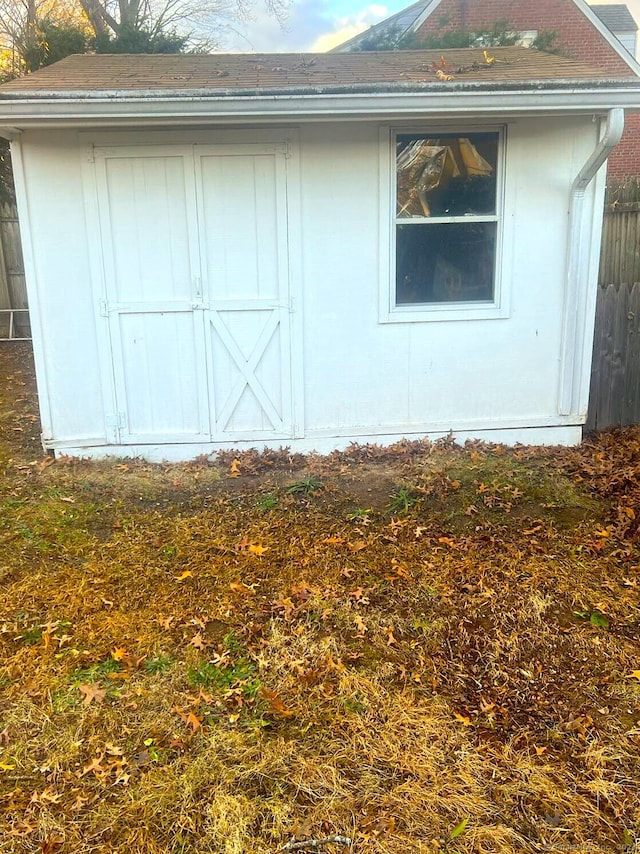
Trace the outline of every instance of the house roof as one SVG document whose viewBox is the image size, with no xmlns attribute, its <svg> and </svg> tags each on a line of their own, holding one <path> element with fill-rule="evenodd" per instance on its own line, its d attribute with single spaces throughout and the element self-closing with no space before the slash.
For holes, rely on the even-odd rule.
<svg viewBox="0 0 640 854">
<path fill-rule="evenodd" d="M 414 30 L 428 17 L 431 9 L 435 5 L 434 0 L 418 0 L 418 1 L 389 17 L 371 26 L 362 32 L 333 48 L 331 52 L 338 52 L 349 51 L 358 46 L 365 40 L 375 36 L 382 36 L 387 33 L 397 39 Z"/>
<path fill-rule="evenodd" d="M 378 23 L 361 33 L 332 49 L 336 53 L 355 51 L 361 49 L 362 43 L 371 38 L 389 36 L 396 42 L 403 36 L 418 31 L 422 24 L 434 14 L 441 4 L 442 0 L 417 0 L 419 1 Z M 598 9 L 626 9 L 625 4 L 591 6 L 584 0 L 570 0 L 600 34 L 610 46 L 631 69 L 634 73 L 640 75 L 640 66 L 629 52 L 621 43 L 614 33 L 620 34 L 627 31 L 619 28 L 611 29 L 603 17 L 599 16 Z M 535 2 L 531 6 L 532 21 L 536 19 Z M 531 24 L 531 29 L 535 29 L 535 23 Z M 634 21 L 633 30 L 637 29 Z M 627 8 L 627 15 L 631 16 Z M 508 10 L 505 15 L 508 19 Z M 605 11 L 605 15 L 611 14 Z"/>
<path fill-rule="evenodd" d="M 567 58 L 520 47 L 491 48 L 489 60 L 481 48 L 445 51 L 417 51 L 333 54 L 91 55 L 74 56 L 34 73 L 0 86 L 0 134 L 9 137 L 28 127 L 117 125 L 132 124 L 183 124 L 214 119 L 218 121 L 321 118 L 328 119 L 466 115 L 499 116 L 520 113 L 598 113 L 615 107 L 640 108 L 640 78 L 611 79 L 603 70 Z"/>
<path fill-rule="evenodd" d="M 601 86 L 612 79 L 605 71 L 564 57 L 518 47 L 490 49 L 491 62 L 487 62 L 483 49 L 446 50 L 421 51 L 302 54 L 119 55 L 74 55 L 39 71 L 0 86 L 0 99 L 72 97 L 97 97 L 111 93 L 136 93 L 194 92 L 230 96 L 251 92 L 261 93 L 337 91 L 368 92 L 395 86 L 411 89 L 429 88 L 452 84 L 458 88 L 467 84 L 498 88 L 502 85 L 535 86 L 542 82 L 573 86 L 596 80 Z"/>
<path fill-rule="evenodd" d="M 387 33 L 398 40 L 404 35 L 417 29 L 420 23 L 428 17 L 432 7 L 437 4 L 432 0 L 419 0 L 399 12 L 372 25 L 362 32 L 333 48 L 331 52 L 351 51 L 365 41 L 373 36 L 382 36 Z"/>
<path fill-rule="evenodd" d="M 638 32 L 638 26 L 629 9 L 625 4 L 597 4 L 590 7 L 598 16 L 603 23 L 614 33 Z"/>
</svg>

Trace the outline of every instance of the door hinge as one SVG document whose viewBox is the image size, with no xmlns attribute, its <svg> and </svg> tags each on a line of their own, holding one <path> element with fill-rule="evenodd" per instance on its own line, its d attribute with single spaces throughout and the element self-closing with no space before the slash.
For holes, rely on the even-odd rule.
<svg viewBox="0 0 640 854">
<path fill-rule="evenodd" d="M 95 149 L 93 144 L 91 144 L 86 147 L 86 158 L 87 162 L 91 163 L 95 163 Z"/>
<path fill-rule="evenodd" d="M 108 317 L 109 312 L 108 310 L 108 306 L 106 300 L 102 299 L 99 302 L 99 307 L 100 315 L 103 317 Z"/>
<path fill-rule="evenodd" d="M 284 145 L 285 148 L 284 155 L 286 159 L 290 159 L 292 156 L 292 145 L 290 140 L 285 140 Z"/>
</svg>

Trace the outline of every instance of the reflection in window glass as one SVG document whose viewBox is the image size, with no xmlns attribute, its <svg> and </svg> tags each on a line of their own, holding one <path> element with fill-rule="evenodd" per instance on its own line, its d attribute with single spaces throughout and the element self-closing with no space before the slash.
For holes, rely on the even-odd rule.
<svg viewBox="0 0 640 854">
<path fill-rule="evenodd" d="M 495 250 L 497 224 L 493 222 L 474 222 L 472 223 L 399 225 L 397 229 L 396 246 L 396 303 L 400 305 L 425 303 L 476 302 L 491 301 L 493 297 Z"/>
<path fill-rule="evenodd" d="M 398 134 L 396 141 L 397 199 L 397 217 L 462 216 L 472 214 L 494 214 L 496 207 L 496 172 L 498 148 L 498 133 L 478 133 L 467 136 L 450 135 L 436 136 Z"/>
<path fill-rule="evenodd" d="M 495 263 L 498 228 L 498 171 L 500 134 L 496 132 L 479 132 L 468 134 L 397 134 L 396 139 L 396 306 L 473 303 L 490 303 L 494 298 Z"/>
</svg>

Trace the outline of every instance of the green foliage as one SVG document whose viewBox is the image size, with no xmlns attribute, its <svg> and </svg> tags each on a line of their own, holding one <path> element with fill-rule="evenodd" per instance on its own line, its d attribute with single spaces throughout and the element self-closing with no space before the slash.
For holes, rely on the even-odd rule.
<svg viewBox="0 0 640 854">
<path fill-rule="evenodd" d="M 122 669 L 122 664 L 110 656 L 102 661 L 84 668 L 79 668 L 74 671 L 72 675 L 72 681 L 75 683 L 83 682 L 90 683 L 106 678 L 111 674 L 120 672 Z"/>
<path fill-rule="evenodd" d="M 468 817 L 463 819 L 449 834 L 450 839 L 455 839 L 463 833 L 467 826 L 469 819 Z"/>
<path fill-rule="evenodd" d="M 370 521 L 370 516 L 373 512 L 372 508 L 357 508 L 354 512 L 348 513 L 346 517 L 348 522 L 353 522 L 367 525 Z"/>
<path fill-rule="evenodd" d="M 543 30 L 538 32 L 538 34 L 532 43 L 532 47 L 548 53 L 559 53 L 560 49 L 556 44 L 558 37 L 557 31 L 553 30 Z"/>
<path fill-rule="evenodd" d="M 279 502 L 277 496 L 270 492 L 257 499 L 256 504 L 257 508 L 264 512 L 268 512 L 277 509 Z"/>
<path fill-rule="evenodd" d="M 442 29 L 421 38 L 412 33 L 400 42 L 400 47 L 406 49 L 452 49 L 474 47 L 484 47 L 511 46 L 517 43 L 519 35 L 516 29 L 505 19 L 499 19 L 490 26 L 479 30 L 453 29 L 446 30 Z"/>
<path fill-rule="evenodd" d="M 0 139 L 0 204 L 13 204 L 15 201 L 15 193 L 9 141 L 4 139 Z"/>
<path fill-rule="evenodd" d="M 85 53 L 93 48 L 93 40 L 82 28 L 66 23 L 58 23 L 48 18 L 37 22 L 36 26 L 37 38 L 36 42 L 25 49 L 23 57 L 26 70 L 32 72 L 58 61 L 70 55 Z"/>
<path fill-rule="evenodd" d="M 600 610 L 588 611 L 583 610 L 581 611 L 574 611 L 573 615 L 578 618 L 584 620 L 588 620 L 590 624 L 598 628 L 609 628 L 609 620 Z"/>
<path fill-rule="evenodd" d="M 378 51 L 420 49 L 457 49 L 473 47 L 484 47 L 511 46 L 517 43 L 519 35 L 516 29 L 505 19 L 499 19 L 491 26 L 478 30 L 456 29 L 445 29 L 447 22 L 441 23 L 441 27 L 433 33 L 421 36 L 412 32 L 402 35 L 397 28 L 391 27 L 378 29 L 362 39 L 357 47 L 358 51 Z M 556 34 L 549 32 L 549 36 L 555 38 Z"/>
<path fill-rule="evenodd" d="M 172 657 L 160 655 L 160 656 L 146 660 L 144 666 L 145 671 L 151 675 L 165 675 L 170 670 L 173 665 L 173 661 Z"/>
<path fill-rule="evenodd" d="M 362 38 L 354 48 L 354 52 L 390 51 L 400 49 L 401 33 L 397 27 L 391 26 L 388 27 L 372 28 L 374 31 Z"/>
<path fill-rule="evenodd" d="M 406 513 L 417 503 L 418 497 L 414 491 L 408 486 L 398 486 L 392 493 L 388 507 L 389 512 L 393 514 Z"/>
<path fill-rule="evenodd" d="M 319 491 L 323 488 L 323 484 L 321 480 L 315 476 L 310 475 L 288 485 L 285 491 L 289 494 L 300 495 L 309 495 Z"/>
<path fill-rule="evenodd" d="M 102 35 L 96 38 L 95 47 L 97 53 L 156 54 L 173 54 L 183 52 L 188 41 L 188 36 L 180 35 L 174 31 L 153 30 L 131 26 L 122 26 L 116 34 Z"/>
<path fill-rule="evenodd" d="M 188 681 L 194 686 L 203 686 L 224 690 L 239 687 L 245 697 L 252 699 L 257 696 L 261 686 L 259 677 L 255 675 L 256 668 L 248 659 L 241 658 L 236 663 L 225 666 L 218 665 L 212 662 L 200 662 L 197 667 L 191 668 L 188 673 Z"/>
</svg>

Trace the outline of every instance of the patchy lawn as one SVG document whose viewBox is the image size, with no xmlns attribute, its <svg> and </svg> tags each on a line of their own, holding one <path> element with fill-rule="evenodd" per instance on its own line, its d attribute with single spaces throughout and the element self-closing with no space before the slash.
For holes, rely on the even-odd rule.
<svg viewBox="0 0 640 854">
<path fill-rule="evenodd" d="M 640 832 L 638 773 L 640 702 L 639 590 L 640 430 L 600 436 L 577 449 L 503 448 L 499 446 L 407 443 L 388 449 L 355 446 L 343 454 L 303 458 L 284 452 L 225 454 L 215 464 L 153 465 L 138 461 L 90 464 L 76 460 L 53 463 L 40 452 L 29 348 L 0 344 L 0 580 L 0 772 L 1 852 L 83 852 L 259 854 L 288 850 L 365 854 L 425 854 L 439 852 L 632 852 Z"/>
</svg>

